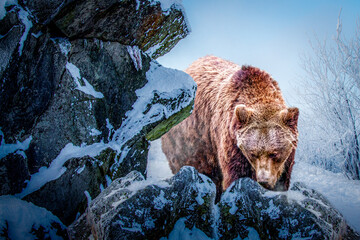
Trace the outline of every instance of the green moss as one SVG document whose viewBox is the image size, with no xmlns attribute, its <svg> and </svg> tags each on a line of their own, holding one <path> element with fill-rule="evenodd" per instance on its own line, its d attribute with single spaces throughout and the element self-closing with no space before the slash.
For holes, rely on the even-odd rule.
<svg viewBox="0 0 360 240">
<path fill-rule="evenodd" d="M 156 140 L 157 139 L 167 132 L 174 126 L 178 124 L 190 115 L 193 107 L 194 101 L 190 101 L 192 102 L 186 107 L 177 113 L 165 120 L 160 123 L 148 133 L 146 135 L 146 139 L 150 141 Z"/>
<path fill-rule="evenodd" d="M 101 153 L 95 157 L 99 162 L 103 162 L 102 163 L 100 167 L 100 168 L 104 175 L 110 174 L 110 172 L 109 170 L 111 166 L 115 161 L 116 153 L 117 152 L 111 149 L 112 148 L 108 148 L 104 150 Z"/>
</svg>

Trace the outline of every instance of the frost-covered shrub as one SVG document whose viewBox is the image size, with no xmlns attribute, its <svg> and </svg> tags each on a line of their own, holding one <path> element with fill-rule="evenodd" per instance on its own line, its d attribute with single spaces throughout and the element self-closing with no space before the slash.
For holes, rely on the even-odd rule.
<svg viewBox="0 0 360 240">
<path fill-rule="evenodd" d="M 312 46 L 314 54 L 303 59 L 303 67 L 307 74 L 304 78 L 303 97 L 307 105 L 303 112 L 307 113 L 302 116 L 301 125 L 299 156 L 307 161 L 324 167 L 329 170 L 336 171 L 343 170 L 348 177 L 354 179 L 360 179 L 360 145 L 359 141 L 360 133 L 360 40 L 360 25 L 357 30 L 352 39 L 345 39 L 342 34 L 341 29 L 341 21 L 339 20 L 337 28 L 337 34 L 334 39 L 330 44 L 325 41 Z"/>
</svg>

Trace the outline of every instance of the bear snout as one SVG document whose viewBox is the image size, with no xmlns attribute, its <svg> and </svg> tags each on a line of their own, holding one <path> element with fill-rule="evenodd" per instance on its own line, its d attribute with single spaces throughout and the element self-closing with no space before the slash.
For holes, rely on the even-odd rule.
<svg viewBox="0 0 360 240">
<path fill-rule="evenodd" d="M 261 169 L 257 171 L 257 181 L 260 182 L 269 182 L 271 177 L 271 175 L 270 171 L 263 169 Z"/>
<path fill-rule="evenodd" d="M 270 170 L 262 168 L 261 168 L 257 170 L 256 173 L 257 182 L 263 186 L 264 187 L 268 189 L 273 189 L 273 188 L 275 184 L 277 179 L 274 177 L 272 175 Z"/>
</svg>

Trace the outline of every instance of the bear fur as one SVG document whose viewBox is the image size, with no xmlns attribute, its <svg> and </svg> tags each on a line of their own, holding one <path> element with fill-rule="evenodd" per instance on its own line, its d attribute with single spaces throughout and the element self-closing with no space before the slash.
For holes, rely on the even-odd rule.
<svg viewBox="0 0 360 240">
<path fill-rule="evenodd" d="M 195 61 L 186 71 L 195 81 L 198 86 L 192 114 L 162 137 L 162 149 L 168 159 L 170 167 L 173 173 L 178 172 L 182 166 L 188 165 L 194 167 L 200 172 L 210 177 L 215 183 L 219 194 L 228 187 L 234 180 L 244 177 L 249 177 L 261 183 L 264 187 L 275 190 L 285 190 L 289 188 L 291 174 L 298 138 L 297 122 L 299 112 L 297 108 L 287 108 L 277 83 L 268 73 L 257 68 L 249 66 L 241 67 L 233 63 L 214 56 L 206 56 Z"/>
</svg>

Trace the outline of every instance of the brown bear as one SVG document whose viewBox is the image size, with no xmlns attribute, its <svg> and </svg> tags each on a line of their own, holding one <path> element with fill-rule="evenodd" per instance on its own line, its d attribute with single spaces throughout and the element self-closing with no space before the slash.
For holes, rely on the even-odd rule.
<svg viewBox="0 0 360 240">
<path fill-rule="evenodd" d="M 297 108 L 290 108 L 286 106 L 277 83 L 268 73 L 257 68 L 249 66 L 241 67 L 233 63 L 214 56 L 206 56 L 195 61 L 186 71 L 195 81 L 198 86 L 192 114 L 162 137 L 162 149 L 166 156 L 173 173 L 178 172 L 181 167 L 187 165 L 195 167 L 198 171 L 210 177 L 215 183 L 220 194 L 235 180 L 244 177 L 250 177 L 266 188 L 273 190 L 285 190 L 289 188 L 291 172 L 293 167 L 298 134 L 297 123 L 299 112 Z"/>
</svg>

